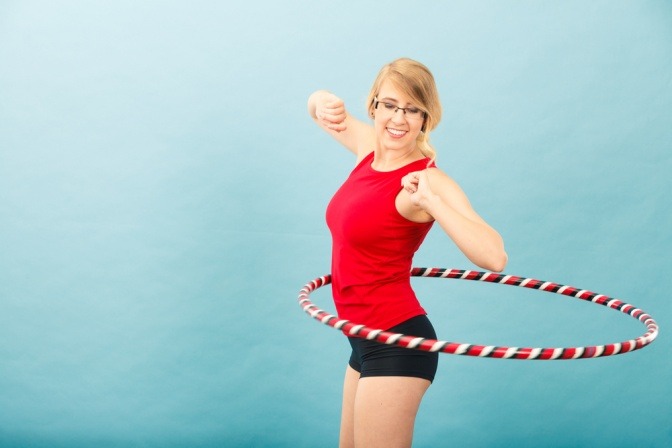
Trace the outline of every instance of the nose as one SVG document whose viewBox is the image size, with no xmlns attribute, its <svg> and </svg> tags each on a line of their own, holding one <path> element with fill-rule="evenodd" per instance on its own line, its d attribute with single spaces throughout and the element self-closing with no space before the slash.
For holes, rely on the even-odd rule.
<svg viewBox="0 0 672 448">
<path fill-rule="evenodd" d="M 399 123 L 405 121 L 406 119 L 404 110 L 398 107 L 392 115 L 391 119 L 396 122 Z"/>
</svg>

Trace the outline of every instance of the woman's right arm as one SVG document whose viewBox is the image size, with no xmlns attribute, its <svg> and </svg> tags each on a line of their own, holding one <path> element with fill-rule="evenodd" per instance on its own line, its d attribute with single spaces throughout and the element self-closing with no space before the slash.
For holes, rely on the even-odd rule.
<svg viewBox="0 0 672 448">
<path fill-rule="evenodd" d="M 319 126 L 340 143 L 356 155 L 361 159 L 374 149 L 374 132 L 373 127 L 351 116 L 346 110 L 343 101 L 335 95 L 325 90 L 319 90 L 310 95 L 308 102 L 308 112 L 318 126 Z"/>
</svg>

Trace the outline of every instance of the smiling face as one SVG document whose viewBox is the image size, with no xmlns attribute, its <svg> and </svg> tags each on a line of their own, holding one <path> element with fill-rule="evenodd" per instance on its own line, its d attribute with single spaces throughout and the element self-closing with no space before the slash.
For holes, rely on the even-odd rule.
<svg viewBox="0 0 672 448">
<path fill-rule="evenodd" d="M 366 101 L 366 105 L 369 116 L 374 117 L 374 125 L 378 142 L 376 147 L 379 151 L 386 148 L 398 149 L 401 145 L 408 144 L 409 149 L 413 143 L 424 156 L 434 160 L 437 152 L 429 142 L 429 133 L 436 128 L 441 119 L 442 109 L 433 75 L 426 66 L 419 62 L 408 58 L 399 58 L 383 66 L 374 81 Z M 405 108 L 410 105 L 414 106 L 423 111 L 423 117 L 419 124 L 413 121 L 409 114 L 403 115 L 403 110 L 396 111 L 397 116 L 393 117 L 396 107 Z M 392 113 L 385 114 L 385 110 L 381 109 L 381 102 L 384 97 L 390 97 L 396 101 L 395 107 L 390 108 Z M 378 109 L 374 108 L 378 100 Z M 393 138 L 396 129 L 397 138 Z M 394 104 L 386 99 L 387 103 Z"/>
<path fill-rule="evenodd" d="M 377 108 L 373 110 L 374 118 L 374 128 L 380 149 L 397 151 L 401 152 L 411 151 L 415 148 L 417 139 L 422 129 L 424 113 L 408 113 L 418 108 L 404 92 L 395 86 L 393 82 L 386 80 L 382 84 L 376 98 L 378 102 Z"/>
</svg>

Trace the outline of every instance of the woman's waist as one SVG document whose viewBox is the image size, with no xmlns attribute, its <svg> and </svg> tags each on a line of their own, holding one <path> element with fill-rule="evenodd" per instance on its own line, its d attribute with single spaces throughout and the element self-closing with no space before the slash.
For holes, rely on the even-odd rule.
<svg viewBox="0 0 672 448">
<path fill-rule="evenodd" d="M 410 282 L 410 277 L 408 274 L 404 276 L 389 277 L 362 283 L 342 284 L 336 281 L 333 286 L 334 298 L 340 301 L 368 302 L 391 297 L 402 298 L 416 298 Z"/>
</svg>

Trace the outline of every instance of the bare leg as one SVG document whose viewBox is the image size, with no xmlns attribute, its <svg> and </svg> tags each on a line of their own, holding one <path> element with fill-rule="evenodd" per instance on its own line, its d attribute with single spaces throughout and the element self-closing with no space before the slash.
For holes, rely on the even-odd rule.
<svg viewBox="0 0 672 448">
<path fill-rule="evenodd" d="M 354 434 L 355 446 L 371 448 L 378 447 L 390 448 L 397 447 L 411 447 L 415 420 L 423 396 L 430 385 L 430 381 L 420 378 L 391 376 L 389 377 L 367 377 L 359 379 L 356 389 L 354 408 Z"/>
<path fill-rule="evenodd" d="M 354 448 L 354 420 L 355 400 L 360 374 L 348 365 L 346 370 L 343 388 L 343 396 L 339 444 L 339 448 Z"/>
</svg>

